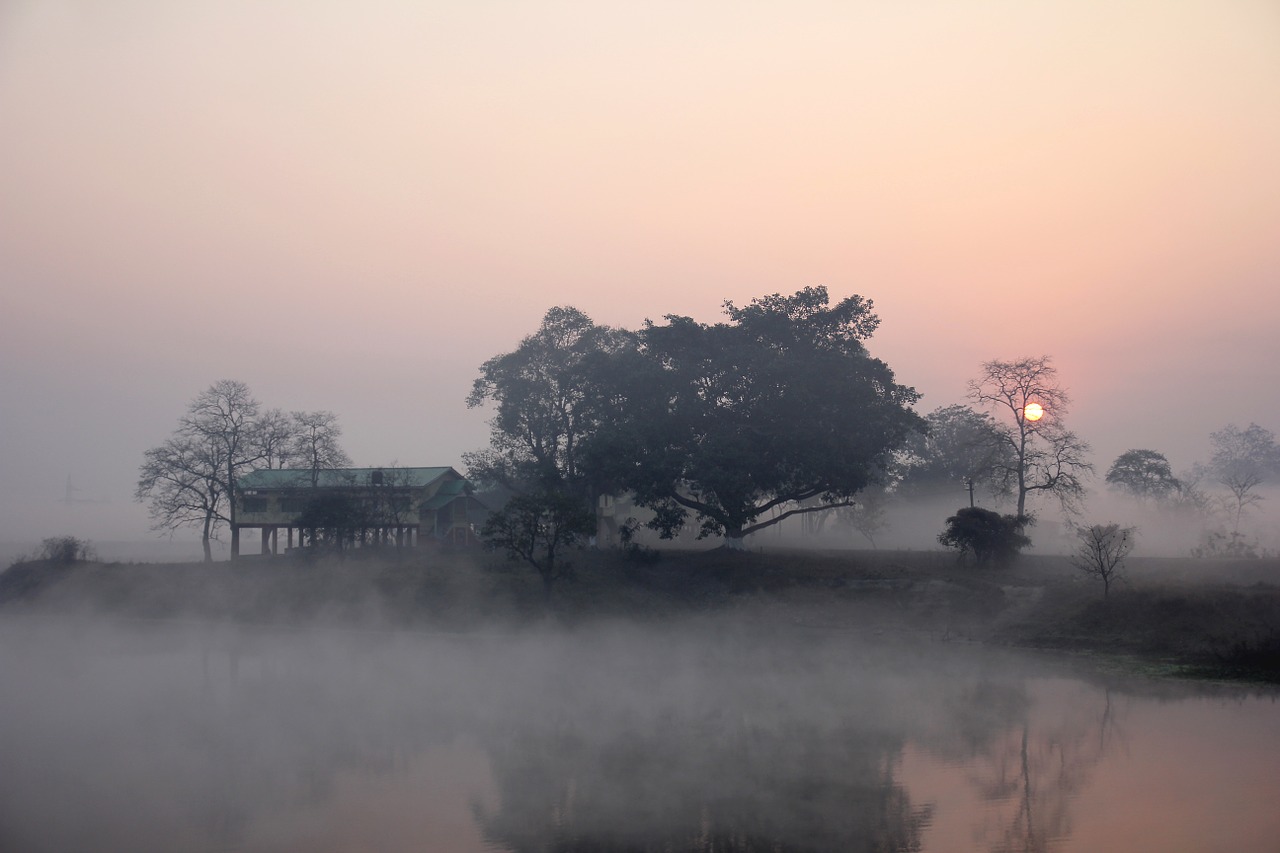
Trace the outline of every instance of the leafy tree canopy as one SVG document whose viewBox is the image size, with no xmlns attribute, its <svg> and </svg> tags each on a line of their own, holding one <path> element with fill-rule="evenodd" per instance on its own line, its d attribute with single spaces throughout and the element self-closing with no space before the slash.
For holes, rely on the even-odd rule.
<svg viewBox="0 0 1280 853">
<path fill-rule="evenodd" d="M 1177 493 L 1180 487 L 1179 481 L 1173 474 L 1170 464 L 1164 454 L 1148 449 L 1131 449 L 1117 457 L 1106 474 L 1105 481 L 1114 488 L 1140 498 L 1165 499 Z"/>
<path fill-rule="evenodd" d="M 587 315 L 573 307 L 555 307 L 546 312 L 539 330 L 523 339 L 514 351 L 493 357 L 484 363 L 467 400 L 469 408 L 488 403 L 495 405 L 489 448 L 465 456 L 469 477 L 485 485 L 523 491 L 553 487 L 578 491 L 584 489 L 583 446 L 598 429 L 605 395 L 597 382 L 597 366 L 605 356 L 634 346 L 634 334 L 595 324 Z"/>
<path fill-rule="evenodd" d="M 876 471 L 923 421 L 908 408 L 919 398 L 914 389 L 897 384 L 888 366 L 868 353 L 863 342 L 879 326 L 870 301 L 854 295 L 831 306 L 825 287 L 809 287 L 790 296 L 774 294 L 741 307 L 725 302 L 726 323 L 704 324 L 683 316 L 668 315 L 664 324 L 647 323 L 639 335 L 640 350 L 610 360 L 608 385 L 611 414 L 593 449 L 593 460 L 617 486 L 634 492 L 638 504 L 655 510 L 654 528 L 673 536 L 691 515 L 700 525 L 700 536 L 722 534 L 730 546 L 740 546 L 742 537 L 790 515 L 852 504 L 856 494 L 873 480 Z"/>
<path fill-rule="evenodd" d="M 1016 465 L 1010 445 L 1004 439 L 1005 434 L 992 416 L 963 405 L 951 405 L 936 409 L 925 417 L 925 430 L 914 433 L 909 437 L 902 452 L 897 455 L 894 468 L 901 479 L 900 490 L 909 495 L 957 489 L 967 481 L 983 487 L 994 496 L 1008 492 L 1005 473 Z"/>
</svg>

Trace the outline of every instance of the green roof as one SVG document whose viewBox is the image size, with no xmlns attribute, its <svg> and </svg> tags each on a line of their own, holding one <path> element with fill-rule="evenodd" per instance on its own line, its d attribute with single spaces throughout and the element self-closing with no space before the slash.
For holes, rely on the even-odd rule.
<svg viewBox="0 0 1280 853">
<path fill-rule="evenodd" d="M 449 489 L 454 494 L 462 494 L 468 484 L 452 467 L 388 467 L 384 468 L 352 468 L 324 469 L 317 472 L 317 487 L 330 488 L 373 485 L 375 481 L 374 473 L 381 472 L 383 485 L 416 488 L 426 487 L 443 478 L 450 478 L 441 484 L 441 490 Z M 282 489 L 311 487 L 312 473 L 311 469 L 260 469 L 240 477 L 237 482 L 240 489 Z"/>
</svg>

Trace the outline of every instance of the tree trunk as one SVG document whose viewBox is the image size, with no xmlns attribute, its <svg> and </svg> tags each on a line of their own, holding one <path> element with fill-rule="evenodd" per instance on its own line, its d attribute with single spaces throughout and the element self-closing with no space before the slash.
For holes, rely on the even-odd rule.
<svg viewBox="0 0 1280 853">
<path fill-rule="evenodd" d="M 203 559 L 205 563 L 212 562 L 211 544 L 210 542 L 211 534 L 211 526 L 212 520 L 210 516 L 206 515 L 202 532 L 202 539 Z"/>
<path fill-rule="evenodd" d="M 233 562 L 239 558 L 239 531 L 236 525 L 237 514 L 236 509 L 236 497 L 235 493 L 236 485 L 234 479 L 234 464 L 232 460 L 232 454 L 228 452 L 226 497 L 228 502 L 228 514 L 231 531 L 231 549 L 230 558 Z"/>
<path fill-rule="evenodd" d="M 731 551 L 746 552 L 745 540 L 740 530 L 738 531 L 726 531 L 722 547 Z"/>
</svg>

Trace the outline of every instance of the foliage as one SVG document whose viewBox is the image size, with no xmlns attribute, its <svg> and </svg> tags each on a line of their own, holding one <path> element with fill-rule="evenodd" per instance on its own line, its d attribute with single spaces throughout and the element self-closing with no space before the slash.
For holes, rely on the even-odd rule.
<svg viewBox="0 0 1280 853">
<path fill-rule="evenodd" d="M 899 489 L 902 493 L 917 495 L 957 489 L 972 483 L 994 496 L 1006 494 L 1009 488 L 1002 473 L 1015 467 L 1013 452 L 1000 427 L 991 415 L 962 405 L 951 405 L 936 409 L 925 416 L 925 429 L 912 434 L 895 460 L 894 467 L 900 480 Z"/>
<path fill-rule="evenodd" d="M 1280 450 L 1273 432 L 1252 423 L 1243 431 L 1233 423 L 1210 435 L 1213 452 L 1210 464 L 1212 473 L 1231 495 L 1232 503 L 1231 511 L 1234 518 L 1234 532 L 1239 532 L 1239 526 L 1245 512 L 1263 500 L 1255 490 L 1280 470 Z"/>
<path fill-rule="evenodd" d="M 1163 501 L 1179 493 L 1182 484 L 1173 474 L 1170 464 L 1164 454 L 1148 449 L 1131 449 L 1118 456 L 1104 477 L 1107 484 L 1134 497 L 1153 499 Z"/>
<path fill-rule="evenodd" d="M 1076 534 L 1080 541 L 1076 551 L 1070 557 L 1071 564 L 1078 570 L 1101 581 L 1104 589 L 1104 598 L 1108 596 L 1111 584 L 1121 578 L 1125 562 L 1135 543 L 1135 527 L 1122 527 L 1116 523 L 1077 527 Z"/>
<path fill-rule="evenodd" d="M 341 552 L 345 544 L 353 539 L 359 531 L 374 526 L 365 502 L 348 493 L 332 493 L 315 496 L 306 503 L 295 524 L 306 533 L 310 546 L 320 548 L 327 548 Z"/>
<path fill-rule="evenodd" d="M 95 550 L 89 541 L 68 535 L 43 539 L 40 548 L 38 559 L 49 562 L 63 564 L 95 560 L 97 556 Z"/>
<path fill-rule="evenodd" d="M 962 562 L 972 559 L 978 565 L 1003 565 L 1013 560 L 1022 549 L 1030 545 L 1030 540 L 1023 532 L 1026 526 L 1033 522 L 1028 518 L 1011 515 L 1004 515 L 979 507 L 963 507 L 946 520 L 946 527 L 937 540 L 944 546 L 957 549 Z"/>
<path fill-rule="evenodd" d="M 724 535 L 728 546 L 741 548 L 744 536 L 793 515 L 852 505 L 886 460 L 922 422 L 908 407 L 919 398 L 913 389 L 897 384 L 889 367 L 868 354 L 863 342 L 879 324 L 870 301 L 854 295 L 830 306 L 826 289 L 813 286 L 791 296 L 771 295 L 740 308 L 726 301 L 727 323 L 705 324 L 670 314 L 662 326 L 648 321 L 640 334 L 640 349 L 609 361 L 611 416 L 593 449 L 593 460 L 608 481 L 633 492 L 637 504 L 655 511 L 651 527 L 669 539 L 692 517 L 700 526 L 698 536 Z"/>
<path fill-rule="evenodd" d="M 585 504 L 592 498 L 583 465 L 583 446 L 598 430 L 605 395 L 597 385 L 596 367 L 605 356 L 634 345 L 634 337 L 628 333 L 595 324 L 586 314 L 572 307 L 554 307 L 547 312 L 538 331 L 524 338 L 514 351 L 486 360 L 467 400 L 469 408 L 492 402 L 496 410 L 491 422 L 490 448 L 464 456 L 470 478 L 486 486 L 503 486 L 518 492 L 541 487 L 581 492 Z"/>
<path fill-rule="evenodd" d="M 562 558 L 563 550 L 577 545 L 595 531 L 595 517 L 573 496 L 551 489 L 515 496 L 500 510 L 489 516 L 480 534 L 491 546 L 503 551 L 512 559 L 525 561 L 537 571 L 543 582 L 544 598 L 550 599 L 554 583 L 566 575 L 570 565 Z"/>
<path fill-rule="evenodd" d="M 401 528 L 409 524 L 413 506 L 407 472 L 394 464 L 378 470 L 382 479 L 361 485 L 352 480 L 340 492 L 324 492 L 310 496 L 295 524 L 305 531 L 311 546 L 342 551 L 346 544 L 358 541 L 365 547 L 376 547 L 386 543 L 379 541 L 366 541 L 366 534 L 384 535 L 387 530 Z"/>
<path fill-rule="evenodd" d="M 969 382 L 969 398 L 979 405 L 995 408 L 1007 421 L 1002 426 L 1002 440 L 1010 452 L 1011 466 L 998 469 L 998 475 L 1017 496 L 1016 516 L 1025 517 L 1028 494 L 1041 493 L 1056 497 L 1065 512 L 1075 513 L 1084 494 L 1084 479 L 1092 475 L 1094 466 L 1086 460 L 1091 447 L 1063 425 L 1071 398 L 1058 382 L 1057 372 L 1049 356 L 1011 361 L 990 361 L 983 364 L 981 377 Z M 1045 415 L 1037 421 L 1027 418 L 1025 412 L 1030 403 L 1039 403 Z"/>
</svg>

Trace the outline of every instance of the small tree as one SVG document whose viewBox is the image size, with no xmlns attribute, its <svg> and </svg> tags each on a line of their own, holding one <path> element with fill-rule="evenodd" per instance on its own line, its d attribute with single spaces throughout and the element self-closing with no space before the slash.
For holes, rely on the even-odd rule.
<svg viewBox="0 0 1280 853">
<path fill-rule="evenodd" d="M 1231 511 L 1234 518 L 1233 532 L 1237 533 L 1246 510 L 1260 503 L 1263 499 L 1255 490 L 1280 470 L 1280 448 L 1272 431 L 1253 423 L 1243 430 L 1232 423 L 1210 435 L 1213 451 L 1210 468 L 1215 477 L 1230 493 L 1232 502 Z"/>
<path fill-rule="evenodd" d="M 1080 540 L 1079 546 L 1070 559 L 1073 566 L 1080 571 L 1101 581 L 1104 589 L 1104 598 L 1108 597 L 1110 585 L 1121 578 L 1125 561 L 1132 549 L 1135 539 L 1135 527 L 1121 527 L 1116 522 L 1077 528 L 1076 533 Z"/>
<path fill-rule="evenodd" d="M 878 548 L 874 536 L 887 528 L 886 507 L 888 496 L 883 489 L 872 486 L 859 493 L 857 504 L 832 510 L 838 522 L 852 531 L 861 534 L 869 543 L 873 549 Z"/>
<path fill-rule="evenodd" d="M 546 490 L 514 497 L 499 511 L 490 516 L 482 530 L 482 537 L 491 545 L 506 552 L 509 559 L 527 561 L 539 574 L 543 583 L 544 598 L 549 602 L 555 581 L 566 575 L 568 565 L 559 554 L 562 550 L 576 545 L 594 532 L 594 517 L 584 509 L 580 500 L 562 492 Z"/>
<path fill-rule="evenodd" d="M 944 546 L 958 549 L 961 562 L 966 562 L 971 556 L 976 565 L 994 564 L 999 565 L 1007 564 L 1015 558 L 1021 549 L 1029 545 L 1031 540 L 1022 532 L 1031 521 L 1028 517 L 1004 515 L 979 507 L 963 507 L 946 520 L 946 527 L 937 540 Z"/>
<path fill-rule="evenodd" d="M 1179 493 L 1182 484 L 1173 474 L 1168 460 L 1164 454 L 1148 449 L 1131 449 L 1122 454 L 1113 462 L 1104 479 L 1108 485 L 1139 499 L 1152 499 L 1161 501 Z"/>
</svg>

